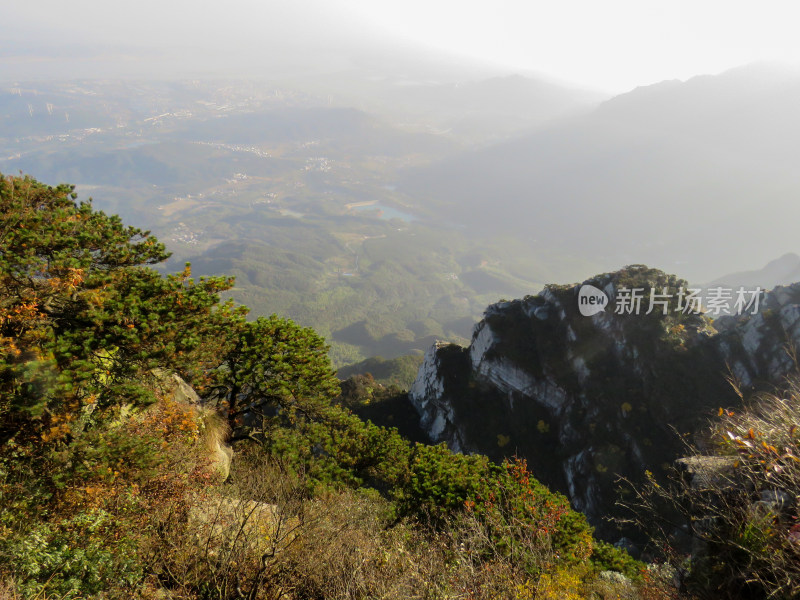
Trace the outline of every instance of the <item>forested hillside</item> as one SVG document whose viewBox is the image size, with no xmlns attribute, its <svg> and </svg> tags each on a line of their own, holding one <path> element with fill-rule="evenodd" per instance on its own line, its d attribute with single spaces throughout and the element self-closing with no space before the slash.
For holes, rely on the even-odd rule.
<svg viewBox="0 0 800 600">
<path fill-rule="evenodd" d="M 539 484 L 519 459 L 493 463 L 483 456 L 454 454 L 442 446 L 411 444 L 394 431 L 360 420 L 336 400 L 341 388 L 329 363 L 326 344 L 314 331 L 275 316 L 248 321 L 245 308 L 218 298 L 234 281 L 223 277 L 192 279 L 190 268 L 165 278 L 152 268 L 168 257 L 163 245 L 150 235 L 77 200 L 70 186 L 49 187 L 27 177 L 1 177 L 0 188 L 0 594 L 10 598 L 259 598 L 560 597 L 583 594 L 660 593 L 660 571 L 646 568 L 622 552 L 594 539 L 584 517 L 571 509 L 566 499 Z M 620 575 L 599 577 L 613 569 Z"/>
</svg>

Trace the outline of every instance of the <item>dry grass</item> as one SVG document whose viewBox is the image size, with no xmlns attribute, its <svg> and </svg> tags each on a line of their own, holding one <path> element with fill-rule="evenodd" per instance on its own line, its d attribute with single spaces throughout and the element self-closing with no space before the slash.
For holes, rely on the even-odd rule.
<svg viewBox="0 0 800 600">
<path fill-rule="evenodd" d="M 151 552 L 149 594 L 142 598 L 275 600 L 450 599 L 493 600 L 509 598 L 589 598 L 666 600 L 672 598 L 661 581 L 643 584 L 595 579 L 586 566 L 581 568 L 550 565 L 541 578 L 530 573 L 520 561 L 493 542 L 485 523 L 469 513 L 436 531 L 415 523 L 395 523 L 387 501 L 364 490 L 332 490 L 309 497 L 303 477 L 289 474 L 276 463 L 242 457 L 231 476 L 231 483 L 192 497 L 189 505 L 164 515 L 160 538 Z M 528 543 L 537 544 L 541 541 L 531 538 Z"/>
<path fill-rule="evenodd" d="M 685 568 L 687 586 L 701 596 L 720 598 L 800 598 L 800 404 L 800 388 L 795 381 L 781 394 L 761 394 L 745 402 L 741 410 L 720 409 L 719 415 L 704 443 L 704 453 L 694 449 L 692 456 L 681 461 L 686 472 L 677 472 L 669 485 L 659 485 L 653 480 L 648 487 L 640 490 L 633 508 L 643 526 L 652 525 L 658 517 L 667 514 L 675 515 L 677 520 L 660 522 L 662 544 L 668 549 L 676 539 L 672 536 L 683 525 L 690 524 L 692 537 L 690 569 L 686 571 L 686 552 L 672 554 L 673 565 Z"/>
<path fill-rule="evenodd" d="M 21 600 L 21 598 L 16 592 L 14 586 L 10 582 L 4 581 L 0 581 L 0 600 Z"/>
</svg>

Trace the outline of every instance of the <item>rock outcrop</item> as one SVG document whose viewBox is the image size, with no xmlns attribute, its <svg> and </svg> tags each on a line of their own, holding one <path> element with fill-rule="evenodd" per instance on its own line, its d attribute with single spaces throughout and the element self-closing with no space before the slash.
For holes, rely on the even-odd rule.
<svg viewBox="0 0 800 600">
<path fill-rule="evenodd" d="M 795 364 L 786 348 L 800 342 L 800 284 L 776 289 L 761 299 L 760 311 L 753 315 L 720 318 L 718 323 L 701 314 L 685 314 L 675 299 L 687 282 L 640 265 L 584 281 L 606 295 L 611 306 L 588 317 L 578 310 L 579 286 L 549 286 L 538 295 L 490 306 L 475 328 L 469 348 L 439 343 L 428 351 L 409 396 L 431 441 L 446 442 L 454 450 L 482 452 L 496 459 L 515 454 L 526 457 L 538 479 L 568 495 L 576 509 L 583 511 L 602 533 L 612 538 L 617 532 L 603 517 L 613 516 L 618 495 L 617 474 L 636 482 L 647 468 L 657 474 L 672 465 L 685 449 L 680 436 L 697 431 L 720 406 L 734 406 L 740 401 L 727 379 L 732 373 L 746 390 L 780 382 Z M 661 305 L 646 315 L 646 297 L 639 314 L 617 314 L 613 306 L 621 289 L 635 287 L 668 291 L 671 297 L 664 314 Z"/>
<path fill-rule="evenodd" d="M 196 409 L 201 427 L 201 439 L 205 445 L 212 468 L 218 472 L 223 480 L 228 478 L 234 453 L 233 449 L 226 441 L 229 432 L 227 424 L 224 420 L 215 410 L 205 407 L 200 397 L 190 385 L 178 375 L 174 373 L 170 374 L 157 369 L 153 374 L 157 381 L 157 386 L 163 394 L 174 402 L 190 405 Z"/>
<path fill-rule="evenodd" d="M 727 316 L 714 320 L 714 326 L 719 332 L 715 340 L 733 375 L 744 388 L 760 387 L 763 382 L 778 384 L 785 376 L 796 368 L 795 350 L 800 346 L 800 282 L 787 286 L 778 286 L 764 296 L 758 312 L 753 315 L 739 318 Z"/>
</svg>

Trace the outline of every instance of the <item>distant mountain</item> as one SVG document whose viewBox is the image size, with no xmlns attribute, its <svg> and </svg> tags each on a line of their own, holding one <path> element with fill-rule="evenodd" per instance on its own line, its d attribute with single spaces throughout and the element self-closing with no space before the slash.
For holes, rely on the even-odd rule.
<svg viewBox="0 0 800 600">
<path fill-rule="evenodd" d="M 771 289 L 777 286 L 800 282 L 800 256 L 794 253 L 787 253 L 779 258 L 771 261 L 761 269 L 731 273 L 718 278 L 702 286 L 703 288 L 717 287 L 736 288 L 743 287 L 747 289 L 758 287 L 765 289 Z"/>
<path fill-rule="evenodd" d="M 423 129 L 465 141 L 470 148 L 475 143 L 496 142 L 537 128 L 556 119 L 587 111 L 597 106 L 607 95 L 569 86 L 543 77 L 525 76 L 492 71 L 433 68 L 423 60 L 406 60 L 389 66 L 366 64 L 346 71 L 300 80 L 292 83 L 314 93 L 328 95 L 332 105 L 358 107 L 371 113 L 389 117 L 406 129 Z"/>
<path fill-rule="evenodd" d="M 541 78 L 526 77 L 516 74 L 455 83 L 409 82 L 398 81 L 396 85 L 380 93 L 378 98 L 383 106 L 411 115 L 427 118 L 438 123 L 450 133 L 464 135 L 479 135 L 498 140 L 510 134 L 518 134 L 558 118 L 588 110 L 606 97 L 598 93 L 572 88 Z"/>
<path fill-rule="evenodd" d="M 789 251 L 799 213 L 800 173 L 796 167 L 800 151 L 800 74 L 756 64 L 714 76 L 696 77 L 684 83 L 674 81 L 641 88 L 606 101 L 591 113 L 563 120 L 525 136 L 455 157 L 430 167 L 408 170 L 401 179 L 399 189 L 439 206 L 441 218 L 477 232 L 504 232 L 546 243 L 553 253 L 569 252 L 596 257 L 606 269 L 643 261 L 681 270 L 694 280 L 708 279 L 715 271 L 758 258 L 765 260 Z"/>
</svg>

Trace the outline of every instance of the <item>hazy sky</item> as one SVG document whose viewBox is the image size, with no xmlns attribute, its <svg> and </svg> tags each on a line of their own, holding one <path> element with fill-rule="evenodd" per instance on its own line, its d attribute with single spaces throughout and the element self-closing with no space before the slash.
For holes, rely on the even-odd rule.
<svg viewBox="0 0 800 600">
<path fill-rule="evenodd" d="M 673 0 L 658 2 L 643 0 L 576 0 L 541 2 L 513 0 L 478 1 L 472 0 L 406 0 L 398 3 L 364 3 L 359 11 L 373 22 L 411 39 L 520 68 L 534 69 L 579 82 L 619 91 L 639 85 L 672 78 L 684 79 L 700 73 L 713 73 L 756 60 L 777 60 L 797 61 L 800 57 L 800 38 L 797 27 L 800 20 L 800 2 L 784 0 L 756 2 L 752 0 Z"/>
<path fill-rule="evenodd" d="M 474 57 L 521 70 L 531 70 L 605 90 L 619 91 L 662 80 L 716 72 L 759 59 L 800 60 L 800 37 L 797 33 L 800 5 L 796 0 L 673 0 L 661 2 L 642 0 L 551 0 L 547 2 L 524 0 L 296 0 L 140 0 L 136 2 L 113 0 L 0 0 L 0 22 L 16 24 L 11 33 L 6 27 L 1 59 L 8 60 L 15 50 L 14 43 L 45 41 L 56 49 L 70 39 L 89 44 L 131 44 L 156 50 L 166 47 L 182 49 L 188 60 L 202 56 L 193 52 L 205 46 L 214 56 L 232 61 L 270 57 L 273 61 L 294 58 L 305 48 L 307 59 L 331 59 L 330 51 L 363 39 L 369 41 L 394 39 Z"/>
</svg>

